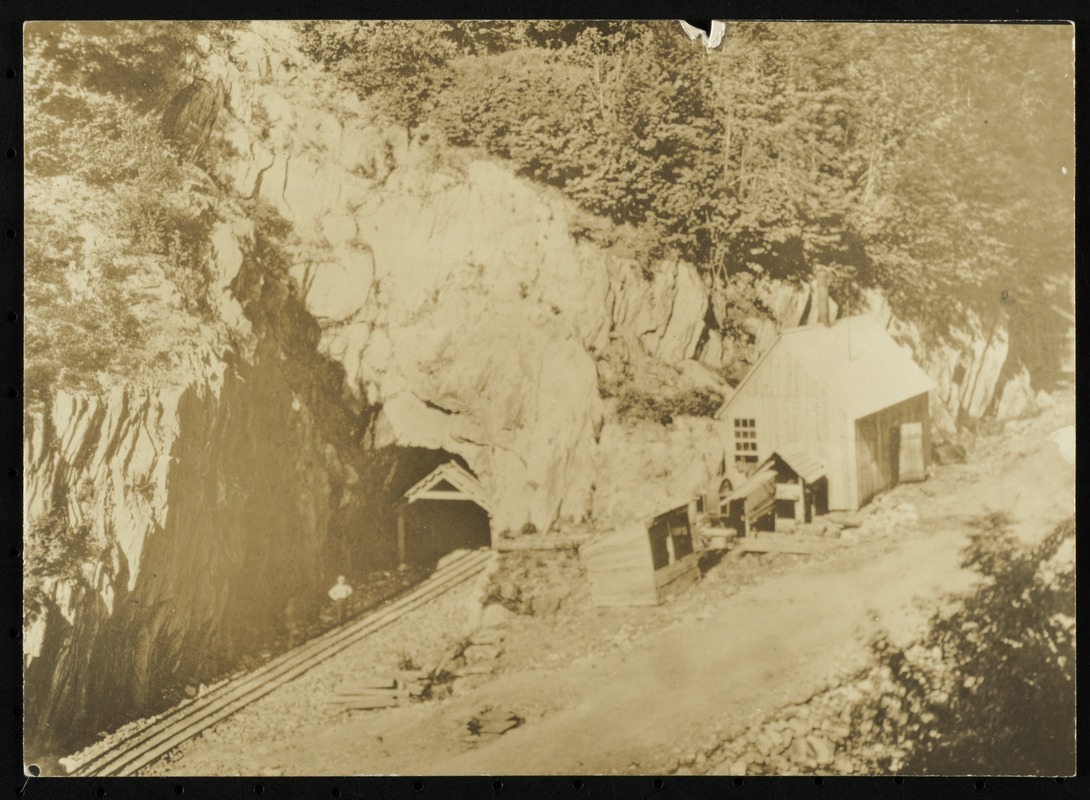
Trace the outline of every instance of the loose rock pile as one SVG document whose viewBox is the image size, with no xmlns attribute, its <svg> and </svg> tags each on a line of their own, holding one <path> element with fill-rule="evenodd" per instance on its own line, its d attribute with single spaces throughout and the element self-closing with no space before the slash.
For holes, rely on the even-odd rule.
<svg viewBox="0 0 1090 800">
<path fill-rule="evenodd" d="M 570 598 L 574 587 L 580 584 L 582 566 L 575 551 L 570 549 L 543 549 L 498 553 L 499 563 L 484 594 L 482 605 L 498 604 L 516 614 L 538 616 L 556 614 Z"/>
<path fill-rule="evenodd" d="M 703 753 L 697 753 L 678 763 L 677 774 L 735 775 L 854 774 L 873 772 L 880 763 L 883 771 L 896 772 L 902 763 L 904 754 L 890 747 L 888 735 L 896 728 L 903 728 L 910 720 L 897 702 L 879 703 L 878 698 L 893 699 L 899 691 L 887 666 L 873 668 L 815 695 L 805 702 L 788 706 L 753 723 L 740 734 Z M 860 718 L 860 710 L 881 705 L 884 713 L 874 718 Z"/>
</svg>

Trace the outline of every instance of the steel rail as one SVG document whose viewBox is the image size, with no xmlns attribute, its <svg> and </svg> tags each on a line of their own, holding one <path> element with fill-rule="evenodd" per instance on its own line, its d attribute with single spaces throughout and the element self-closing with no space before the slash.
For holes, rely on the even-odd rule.
<svg viewBox="0 0 1090 800">
<path fill-rule="evenodd" d="M 460 556 L 400 596 L 346 626 L 333 629 L 271 660 L 257 669 L 229 679 L 208 693 L 176 707 L 165 715 L 136 730 L 120 741 L 77 767 L 71 774 L 78 776 L 128 775 L 152 763 L 175 747 L 311 669 L 332 656 L 477 575 L 482 572 L 490 556 L 489 551 L 473 551 Z"/>
</svg>

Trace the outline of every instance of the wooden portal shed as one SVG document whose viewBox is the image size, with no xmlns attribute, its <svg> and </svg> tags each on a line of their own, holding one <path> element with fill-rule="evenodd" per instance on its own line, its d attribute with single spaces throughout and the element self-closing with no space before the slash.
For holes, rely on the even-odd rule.
<svg viewBox="0 0 1090 800">
<path fill-rule="evenodd" d="M 591 587 L 592 601 L 599 606 L 648 606 L 660 604 L 667 596 L 681 591 L 699 581 L 698 552 L 694 541 L 691 503 L 686 503 L 592 540 L 580 547 L 580 554 L 586 568 Z"/>
<path fill-rule="evenodd" d="M 888 489 L 901 480 L 918 479 L 925 473 L 930 456 L 929 393 L 933 387 L 931 380 L 873 317 L 852 315 L 827 325 L 821 323 L 782 331 L 737 387 L 733 396 L 717 411 L 728 459 L 738 471 L 752 471 L 785 446 L 803 446 L 817 456 L 826 467 L 829 509 L 857 510 L 877 494 Z"/>
<path fill-rule="evenodd" d="M 438 467 L 404 493 L 404 500 L 398 512 L 398 557 L 401 564 L 433 561 L 454 550 L 491 547 L 491 512 L 487 494 L 476 477 L 454 460 Z"/>
<path fill-rule="evenodd" d="M 814 517 L 827 511 L 827 483 L 825 466 L 819 457 L 804 445 L 790 444 L 778 448 L 760 467 L 775 472 L 775 529 L 780 530 L 792 530 L 798 525 L 811 521 Z"/>
</svg>

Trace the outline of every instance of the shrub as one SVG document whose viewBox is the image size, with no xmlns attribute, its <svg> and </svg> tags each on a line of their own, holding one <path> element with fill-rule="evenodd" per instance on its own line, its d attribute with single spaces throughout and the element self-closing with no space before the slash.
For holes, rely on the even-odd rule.
<svg viewBox="0 0 1090 800">
<path fill-rule="evenodd" d="M 956 611 L 936 617 L 924 639 L 906 651 L 879 640 L 875 648 L 892 685 L 856 711 L 856 725 L 865 719 L 876 722 L 876 732 L 865 736 L 870 743 L 877 736 L 892 749 L 906 753 L 903 771 L 931 774 L 982 774 L 989 773 L 1051 775 L 1069 774 L 1075 769 L 1074 519 L 1062 523 L 1036 548 L 1025 547 L 1008 531 L 1008 522 L 1001 514 L 984 517 L 964 556 L 964 564 L 982 574 L 985 583 Z"/>
<path fill-rule="evenodd" d="M 648 420 L 664 425 L 670 424 L 677 416 L 712 416 L 722 404 L 724 398 L 719 393 L 709 389 L 696 388 L 672 394 L 660 394 L 629 386 L 620 389 L 616 395 L 617 401 L 616 412 L 621 419 L 638 420 Z"/>
<path fill-rule="evenodd" d="M 90 526 L 85 523 L 77 525 L 70 524 L 65 507 L 57 505 L 48 513 L 32 521 L 27 528 L 24 544 L 24 611 L 33 617 L 50 602 L 44 588 L 47 580 L 78 582 L 82 579 L 83 565 L 100 557 L 103 548 L 96 541 Z"/>
<path fill-rule="evenodd" d="M 102 253 L 91 263 L 84 263 L 80 238 L 62 223 L 28 212 L 27 230 L 35 233 L 28 236 L 24 249 L 26 309 L 27 319 L 24 344 L 24 393 L 29 407 L 44 406 L 57 386 L 98 388 L 99 373 L 131 372 L 140 366 L 146 331 L 131 309 L 137 298 L 127 285 L 128 270 L 112 254 Z"/>
</svg>

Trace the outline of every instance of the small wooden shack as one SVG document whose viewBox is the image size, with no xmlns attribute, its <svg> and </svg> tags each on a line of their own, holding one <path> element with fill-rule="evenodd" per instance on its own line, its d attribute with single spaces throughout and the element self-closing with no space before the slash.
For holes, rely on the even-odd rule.
<svg viewBox="0 0 1090 800">
<path fill-rule="evenodd" d="M 491 547 L 491 516 L 487 494 L 475 476 L 455 461 L 450 461 L 438 467 L 405 492 L 404 500 L 398 511 L 398 555 L 400 564 L 432 562 L 453 550 Z"/>
<path fill-rule="evenodd" d="M 905 349 L 898 346 L 879 322 L 868 316 L 852 316 L 828 323 L 783 330 L 716 414 L 733 468 L 742 471 L 755 469 L 784 447 L 804 447 L 817 457 L 826 470 L 828 506 L 834 510 L 857 510 L 877 494 L 902 481 L 922 478 L 930 458 L 929 393 L 933 384 Z"/>
<path fill-rule="evenodd" d="M 598 606 L 639 606 L 658 605 L 669 595 L 682 591 L 699 580 L 698 554 L 693 535 L 691 504 L 687 503 L 595 539 L 579 548 L 590 581 L 592 598 Z"/>
<path fill-rule="evenodd" d="M 827 481 L 825 468 L 820 458 L 804 445 L 794 443 L 781 446 L 763 463 L 761 469 L 768 469 L 775 473 L 775 529 L 779 531 L 793 531 L 797 525 L 809 522 L 816 516 L 827 512 Z"/>
</svg>

